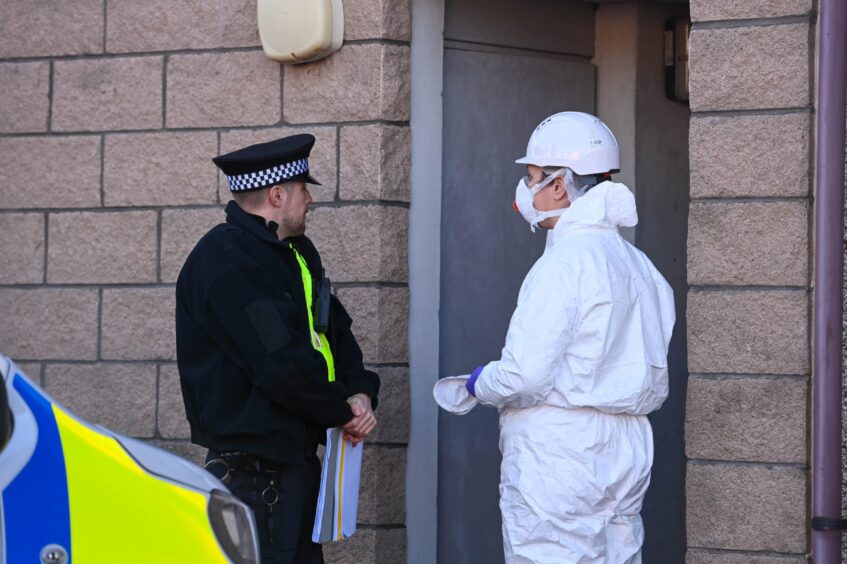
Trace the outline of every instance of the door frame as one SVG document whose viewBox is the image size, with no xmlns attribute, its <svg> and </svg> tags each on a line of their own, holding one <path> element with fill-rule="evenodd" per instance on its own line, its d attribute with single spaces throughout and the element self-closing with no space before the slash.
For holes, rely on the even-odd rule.
<svg viewBox="0 0 847 564">
<path fill-rule="evenodd" d="M 406 495 L 407 563 L 412 564 L 431 564 L 437 561 L 437 520 L 438 409 L 432 398 L 432 388 L 439 377 L 439 318 L 441 253 L 440 249 L 442 162 L 442 107 L 444 20 L 445 0 L 411 0 L 412 39 L 411 44 L 411 202 L 409 218 L 409 290 L 410 294 L 409 331 L 410 434 L 407 454 Z"/>
</svg>

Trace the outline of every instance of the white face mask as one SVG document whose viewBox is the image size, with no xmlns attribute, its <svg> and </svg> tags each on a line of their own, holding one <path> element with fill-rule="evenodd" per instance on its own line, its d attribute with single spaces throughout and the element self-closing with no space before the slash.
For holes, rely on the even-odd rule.
<svg viewBox="0 0 847 564">
<path fill-rule="evenodd" d="M 536 228 L 541 221 L 551 217 L 557 217 L 563 214 L 567 208 L 541 212 L 534 207 L 534 198 L 537 193 L 551 183 L 555 178 L 565 175 L 568 170 L 564 168 L 557 170 L 541 181 L 531 187 L 527 186 L 525 177 L 522 177 L 517 186 L 515 198 L 515 207 L 521 214 L 526 221 L 530 224 L 532 232 L 535 232 Z"/>
</svg>

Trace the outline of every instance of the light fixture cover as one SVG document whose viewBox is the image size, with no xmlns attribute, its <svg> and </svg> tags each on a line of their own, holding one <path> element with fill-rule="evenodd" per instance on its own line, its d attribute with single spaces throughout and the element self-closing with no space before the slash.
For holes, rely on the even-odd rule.
<svg viewBox="0 0 847 564">
<path fill-rule="evenodd" d="M 330 55 L 341 47 L 343 40 L 343 13 L 342 0 L 258 0 L 257 7 L 259 34 L 264 52 L 270 59 L 283 63 L 302 63 L 315 61 Z"/>
</svg>

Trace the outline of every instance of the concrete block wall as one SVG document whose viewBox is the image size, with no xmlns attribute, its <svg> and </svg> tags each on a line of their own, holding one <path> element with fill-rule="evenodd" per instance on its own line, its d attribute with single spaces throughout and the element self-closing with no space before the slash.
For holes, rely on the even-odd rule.
<svg viewBox="0 0 847 564">
<path fill-rule="evenodd" d="M 255 0 L 175 2 L 171 0 L 6 0 L 0 3 L 0 253 L 0 352 L 11 356 L 55 397 L 83 417 L 199 461 L 204 450 L 189 443 L 175 362 L 174 284 L 185 257 L 202 234 L 224 218 L 222 208 L 229 198 L 225 180 L 209 160 L 220 152 L 298 132 L 312 132 L 317 139 L 311 165 L 324 186 L 314 188 L 315 201 L 308 225 L 339 295 L 349 309 L 368 364 L 384 378 L 379 430 L 366 447 L 359 535 L 327 549 L 328 562 L 399 562 L 405 560 L 404 480 L 409 411 L 407 323 L 408 297 L 407 222 L 410 197 L 409 68 L 410 9 L 408 0 L 354 0 L 345 2 L 345 46 L 334 56 L 314 64 L 284 67 L 263 57 L 258 40 Z"/>
<path fill-rule="evenodd" d="M 688 563 L 719 564 L 734 562 L 806 562 L 809 546 L 807 537 L 809 470 L 810 329 L 812 148 L 815 17 L 813 0 L 731 2 L 727 0 L 692 0 L 690 48 L 690 145 L 691 191 L 688 252 L 688 336 L 690 376 L 686 415 Z"/>
</svg>

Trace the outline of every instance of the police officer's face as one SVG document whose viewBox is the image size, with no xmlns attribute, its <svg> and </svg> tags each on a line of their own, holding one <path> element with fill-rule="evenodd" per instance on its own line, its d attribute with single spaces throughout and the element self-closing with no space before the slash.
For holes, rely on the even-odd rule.
<svg viewBox="0 0 847 564">
<path fill-rule="evenodd" d="M 286 202 L 282 210 L 282 219 L 281 224 L 288 233 L 293 236 L 301 235 L 305 233 L 306 225 L 306 214 L 308 213 L 309 205 L 313 200 L 309 191 L 306 187 L 305 181 L 299 180 L 290 182 L 284 189 Z"/>
</svg>

